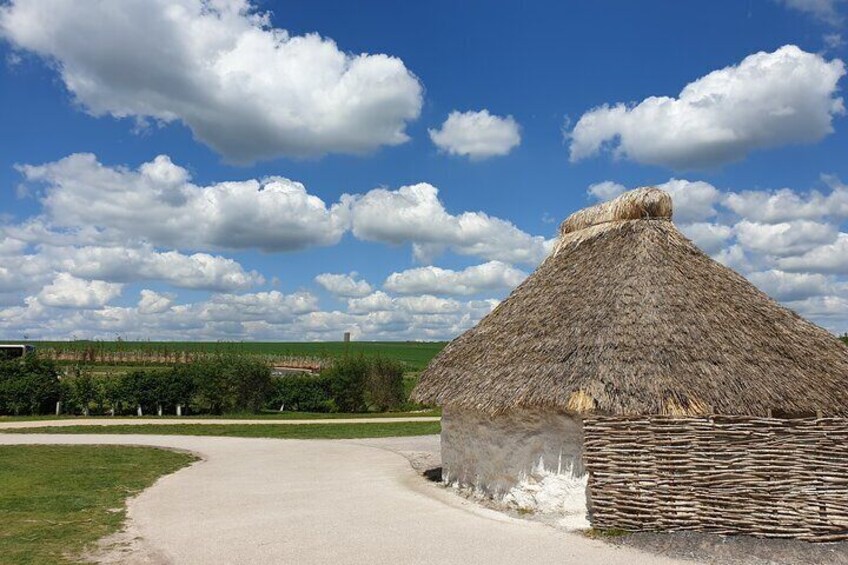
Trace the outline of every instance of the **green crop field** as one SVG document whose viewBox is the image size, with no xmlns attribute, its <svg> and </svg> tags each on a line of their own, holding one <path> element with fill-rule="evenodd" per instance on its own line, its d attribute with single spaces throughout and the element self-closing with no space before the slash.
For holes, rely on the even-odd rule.
<svg viewBox="0 0 848 565">
<path fill-rule="evenodd" d="M 346 353 L 373 356 L 379 355 L 402 362 L 412 371 L 420 371 L 445 346 L 445 342 L 220 342 L 165 342 L 143 341 L 98 341 L 77 340 L 73 341 L 26 341 L 41 351 L 62 361 L 76 361 L 75 357 L 85 356 L 84 362 L 96 364 L 124 364 L 143 365 L 170 364 L 179 357 L 194 354 L 235 353 L 265 356 L 271 362 L 284 362 L 286 358 L 314 358 L 325 359 L 338 357 Z"/>
</svg>

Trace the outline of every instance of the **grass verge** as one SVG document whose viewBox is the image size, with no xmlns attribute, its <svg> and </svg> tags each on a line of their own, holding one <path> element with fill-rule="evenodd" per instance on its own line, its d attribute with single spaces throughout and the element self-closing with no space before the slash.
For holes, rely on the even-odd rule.
<svg viewBox="0 0 848 565">
<path fill-rule="evenodd" d="M 114 446 L 0 446 L 0 562 L 12 565 L 52 563 L 74 563 L 88 545 L 120 528 L 125 518 L 125 500 L 151 485 L 160 476 L 174 472 L 195 460 L 190 454 L 148 447 Z"/>
<path fill-rule="evenodd" d="M 316 424 L 300 425 L 228 424 L 184 424 L 166 425 L 146 424 L 142 425 L 96 426 L 50 426 L 35 428 L 24 428 L 0 430 L 4 433 L 98 434 L 133 434 L 214 436 L 293 439 L 343 439 L 411 436 L 436 434 L 440 432 L 440 422 L 402 422 L 395 423 Z"/>
<path fill-rule="evenodd" d="M 306 412 L 272 412 L 250 413 L 236 413 L 217 415 L 199 414 L 201 415 L 188 414 L 185 418 L 214 420 L 221 419 L 256 419 L 279 420 L 334 419 L 386 418 L 440 417 L 441 409 L 428 409 L 409 412 L 338 413 Z M 0 416 L 0 422 L 65 420 L 77 418 L 93 418 L 105 420 L 111 420 L 115 419 L 128 420 L 136 419 L 138 416 L 114 416 L 94 415 L 87 417 L 72 415 L 40 415 L 36 416 Z M 177 417 L 173 414 L 165 414 L 160 418 L 170 419 Z M 145 418 L 159 418 L 156 414 L 143 416 Z"/>
</svg>

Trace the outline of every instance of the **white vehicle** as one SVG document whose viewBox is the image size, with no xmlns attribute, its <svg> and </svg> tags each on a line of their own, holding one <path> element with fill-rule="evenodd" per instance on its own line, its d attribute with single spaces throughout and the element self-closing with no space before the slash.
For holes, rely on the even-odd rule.
<svg viewBox="0 0 848 565">
<path fill-rule="evenodd" d="M 34 352 L 35 348 L 31 345 L 19 344 L 0 344 L 0 361 L 21 358 Z"/>
</svg>

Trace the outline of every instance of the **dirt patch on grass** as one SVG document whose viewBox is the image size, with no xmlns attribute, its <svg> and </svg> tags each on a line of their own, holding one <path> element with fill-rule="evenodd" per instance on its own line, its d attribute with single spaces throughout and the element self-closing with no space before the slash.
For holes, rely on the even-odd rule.
<svg viewBox="0 0 848 565">
<path fill-rule="evenodd" d="M 96 546 L 82 555 L 80 559 L 85 562 L 109 565 L 166 565 L 170 562 L 165 555 L 152 548 L 145 540 L 134 532 L 132 526 L 128 525 L 125 529 L 102 539 L 97 542 Z"/>
</svg>

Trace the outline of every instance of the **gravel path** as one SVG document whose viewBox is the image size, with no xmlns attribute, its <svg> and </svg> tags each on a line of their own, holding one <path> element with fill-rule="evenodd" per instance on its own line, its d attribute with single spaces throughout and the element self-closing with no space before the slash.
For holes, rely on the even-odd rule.
<svg viewBox="0 0 848 565">
<path fill-rule="evenodd" d="M 85 418 L 38 420 L 10 421 L 6 422 L 0 421 L 0 430 L 7 429 L 78 426 L 111 426 L 134 425 L 177 425 L 192 424 L 225 425 L 239 424 L 243 425 L 254 424 L 273 425 L 336 424 L 377 423 L 432 422 L 440 421 L 440 417 L 398 417 L 314 419 L 234 419 L 212 418 L 193 418 L 189 417 L 175 418 L 139 418 Z"/>
<path fill-rule="evenodd" d="M 185 436 L 127 435 L 0 435 L 0 444 L 125 444 L 157 446 L 193 451 L 203 460 L 166 477 L 128 503 L 128 531 L 114 540 L 118 545 L 96 556 L 103 562 L 122 563 L 239 564 L 286 563 L 309 564 L 399 564 L 438 563 L 472 565 L 571 563 L 634 564 L 668 564 L 681 562 L 631 548 L 614 546 L 525 520 L 519 520 L 483 508 L 421 478 L 399 453 L 409 456 L 431 449 L 436 437 L 380 440 L 287 440 Z"/>
</svg>

